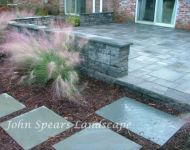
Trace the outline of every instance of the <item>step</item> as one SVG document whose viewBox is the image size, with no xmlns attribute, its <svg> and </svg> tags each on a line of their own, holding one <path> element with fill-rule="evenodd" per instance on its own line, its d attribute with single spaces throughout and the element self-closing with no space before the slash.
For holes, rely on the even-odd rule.
<svg viewBox="0 0 190 150">
<path fill-rule="evenodd" d="M 133 132 L 161 146 L 165 144 L 184 124 L 185 123 L 183 120 L 164 112 L 149 106 L 136 101 L 127 97 L 124 97 L 102 108 L 96 112 L 99 115 L 115 123 L 119 124 L 123 127 L 128 129 Z"/>
<path fill-rule="evenodd" d="M 25 108 L 25 106 L 21 103 L 9 95 L 5 93 L 4 93 L 0 95 L 0 118 L 8 115 L 15 112 Z"/>
<path fill-rule="evenodd" d="M 166 104 L 166 103 L 180 112 L 184 113 L 186 112 L 190 112 L 190 103 L 189 98 L 190 100 L 190 94 L 186 92 L 184 91 L 186 90 L 180 90 L 177 88 L 173 88 L 172 86 L 174 85 L 169 85 L 173 83 L 165 80 L 155 81 L 149 81 L 140 77 L 136 77 L 133 75 L 129 75 L 121 78 L 116 79 L 115 82 L 117 84 L 132 91 L 137 92 L 143 96 L 143 97 L 147 97 L 162 103 Z"/>
<path fill-rule="evenodd" d="M 104 127 L 99 123 L 95 123 L 90 126 L 90 127 L 83 130 L 64 140 L 53 146 L 57 150 L 64 150 L 62 149 L 69 150 L 107 150 L 117 150 L 115 149 L 124 150 L 140 150 L 141 148 L 141 146 L 126 138 L 116 133 L 111 130 Z"/>
<path fill-rule="evenodd" d="M 0 125 L 18 144 L 26 150 L 30 149 L 45 141 L 49 138 L 54 136 L 72 127 L 74 125 L 73 124 L 69 122 L 62 117 L 58 115 L 54 112 L 43 106 L 24 114 L 12 119 L 2 123 Z"/>
</svg>

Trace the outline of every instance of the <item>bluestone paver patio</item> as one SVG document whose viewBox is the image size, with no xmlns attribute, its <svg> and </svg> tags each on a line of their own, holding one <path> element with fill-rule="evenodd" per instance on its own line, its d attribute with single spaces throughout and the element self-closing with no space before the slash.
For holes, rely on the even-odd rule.
<svg viewBox="0 0 190 150">
<path fill-rule="evenodd" d="M 47 108 L 43 106 L 43 107 L 38 108 L 29 112 L 12 119 L 2 123 L 0 125 L 19 145 L 25 149 L 25 150 L 30 149 L 37 145 L 62 132 L 72 127 L 74 125 L 63 118 Z"/>
<path fill-rule="evenodd" d="M 62 149 L 69 150 L 113 150 L 140 150 L 141 148 L 141 146 L 126 138 L 114 132 L 113 131 L 102 126 L 98 123 L 95 123 L 91 125 L 91 127 L 84 129 L 70 137 L 55 145 L 54 146 L 55 149 L 58 150 L 64 150 Z"/>
<path fill-rule="evenodd" d="M 21 103 L 9 95 L 5 93 L 3 94 L 1 94 L 0 97 L 0 118 L 10 114 L 14 112 L 18 111 L 26 107 Z"/>
<path fill-rule="evenodd" d="M 188 104 L 190 105 L 190 83 L 189 85 L 190 77 L 190 32 L 185 30 L 179 30 L 171 28 L 161 27 L 148 25 L 136 24 L 111 24 L 107 25 L 103 25 L 87 27 L 79 27 L 75 29 L 78 32 L 99 36 L 110 38 L 120 42 L 132 42 L 133 44 L 131 47 L 129 58 L 129 73 L 128 75 L 118 79 L 118 81 L 124 83 L 133 85 L 147 90 L 153 92 L 157 93 L 175 100 L 178 102 Z"/>
<path fill-rule="evenodd" d="M 126 128 L 135 133 L 147 139 L 152 141 L 157 144 L 161 146 L 167 142 L 184 124 L 185 122 L 182 120 L 176 117 L 159 110 L 126 97 L 123 98 L 111 104 L 104 107 L 96 112 L 99 115 L 115 123 L 119 123 L 122 127 Z"/>
</svg>

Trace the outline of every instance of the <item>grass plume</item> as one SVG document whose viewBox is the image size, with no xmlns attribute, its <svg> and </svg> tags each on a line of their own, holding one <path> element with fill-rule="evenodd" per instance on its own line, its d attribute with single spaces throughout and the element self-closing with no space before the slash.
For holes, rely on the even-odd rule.
<svg viewBox="0 0 190 150">
<path fill-rule="evenodd" d="M 71 99 L 74 95 L 79 93 L 76 85 L 78 84 L 79 78 L 77 73 L 75 70 L 75 66 L 79 64 L 80 60 L 79 53 L 71 50 L 68 43 L 70 42 L 68 36 L 65 32 L 56 32 L 48 37 L 50 37 L 49 40 L 45 34 L 46 33 L 41 33 L 38 37 L 32 35 L 27 31 L 24 33 L 11 32 L 7 38 L 7 42 L 2 46 L 10 56 L 10 61 L 12 62 L 15 73 L 19 77 L 21 82 L 27 83 L 31 85 L 45 86 L 51 84 L 54 95 L 60 99 L 65 98 L 65 97 Z"/>
</svg>

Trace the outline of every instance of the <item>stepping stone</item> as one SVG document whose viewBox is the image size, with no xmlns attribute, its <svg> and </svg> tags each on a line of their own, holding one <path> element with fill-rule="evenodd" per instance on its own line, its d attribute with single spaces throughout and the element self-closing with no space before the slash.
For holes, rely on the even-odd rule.
<svg viewBox="0 0 190 150">
<path fill-rule="evenodd" d="M 118 134 L 109 129 L 106 128 L 102 126 L 98 123 L 95 123 L 91 125 L 91 127 L 85 129 L 77 133 L 70 137 L 55 145 L 54 146 L 55 149 L 58 150 L 64 150 L 62 149 L 69 150 L 106 150 L 104 149 L 113 150 L 117 150 L 115 149 L 124 150 L 140 150 L 141 148 L 141 146 Z"/>
<path fill-rule="evenodd" d="M 43 107 L 38 108 L 29 112 L 12 119 L 1 124 L 0 125 L 18 144 L 25 149 L 30 149 L 47 140 L 51 137 L 52 137 L 70 128 L 74 125 L 63 118 L 47 108 L 43 106 Z"/>
<path fill-rule="evenodd" d="M 16 100 L 12 97 L 5 93 L 3 94 L 1 94 L 0 97 L 0 118 L 10 114 L 14 112 L 18 111 L 24 108 L 25 108 L 25 106 Z"/>
<path fill-rule="evenodd" d="M 112 122 L 120 124 L 123 128 L 126 128 L 133 132 L 162 146 L 164 144 L 184 125 L 184 121 L 176 117 L 156 109 L 147 105 L 141 103 L 129 98 L 125 97 L 111 104 L 104 107 L 96 112 L 99 115 L 107 119 L 112 121 Z"/>
</svg>

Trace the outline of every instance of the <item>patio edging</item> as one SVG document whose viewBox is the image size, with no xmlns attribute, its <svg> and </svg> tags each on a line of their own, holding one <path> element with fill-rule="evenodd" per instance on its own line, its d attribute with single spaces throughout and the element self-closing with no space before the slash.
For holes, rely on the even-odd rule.
<svg viewBox="0 0 190 150">
<path fill-rule="evenodd" d="M 178 100 L 175 98 L 171 96 L 164 95 L 159 93 L 157 93 L 153 91 L 147 90 L 149 89 L 142 88 L 136 85 L 120 81 L 116 79 L 114 83 L 121 86 L 127 88 L 125 89 L 133 91 L 135 92 L 139 92 L 136 94 L 140 93 L 142 97 L 147 98 L 151 98 L 151 99 L 156 101 L 157 102 L 166 103 L 168 104 L 180 112 L 184 113 L 186 112 L 190 112 L 190 104 L 184 103 L 183 103 L 179 100 Z M 190 98 L 190 95 L 189 96 Z"/>
</svg>

